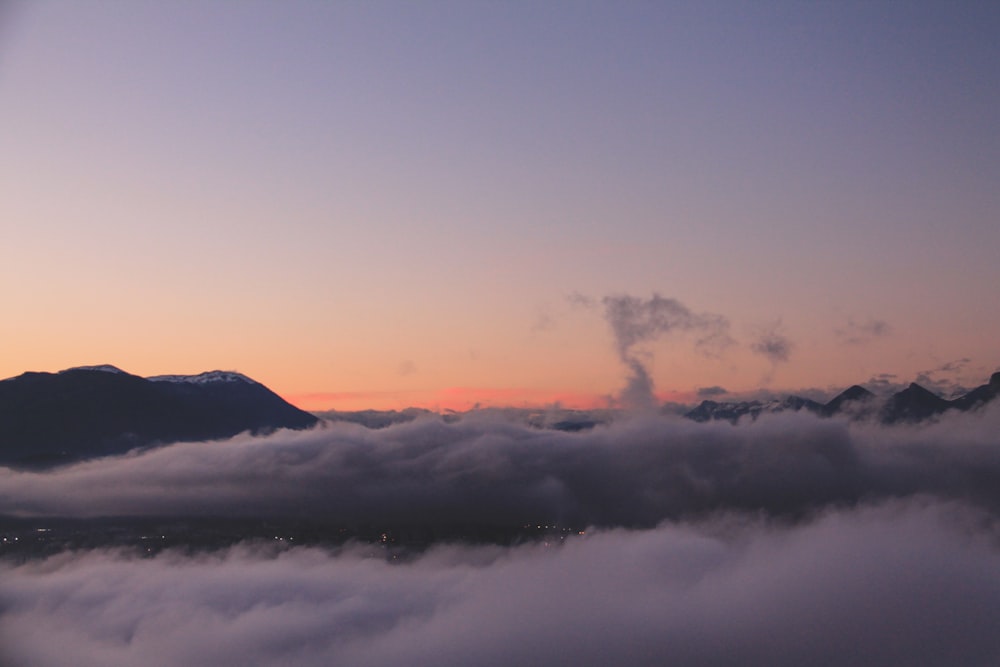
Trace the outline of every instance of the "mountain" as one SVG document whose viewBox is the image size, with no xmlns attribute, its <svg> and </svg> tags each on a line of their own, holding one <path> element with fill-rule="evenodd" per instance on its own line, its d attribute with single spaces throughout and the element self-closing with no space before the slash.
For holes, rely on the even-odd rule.
<svg viewBox="0 0 1000 667">
<path fill-rule="evenodd" d="M 906 389 L 890 396 L 883 406 L 879 414 L 882 422 L 889 424 L 901 422 L 915 422 L 924 420 L 945 412 L 953 404 L 915 383 L 911 383 Z"/>
<path fill-rule="evenodd" d="M 952 405 L 958 409 L 965 411 L 975 409 L 995 399 L 1000 393 L 1000 371 L 991 376 L 988 383 L 980 386 L 961 397 L 952 401 Z"/>
<path fill-rule="evenodd" d="M 721 402 L 706 400 L 690 411 L 685 416 L 696 421 L 703 422 L 717 420 L 725 420 L 735 423 L 741 418 L 749 415 L 753 420 L 765 413 L 776 413 L 788 411 L 797 412 L 804 409 L 817 414 L 821 413 L 824 406 L 814 401 L 796 396 L 790 396 L 784 399 L 765 401 Z"/>
<path fill-rule="evenodd" d="M 109 365 L 76 367 L 55 373 L 29 372 L 0 382 L 0 465 L 44 467 L 126 452 L 133 449 L 174 442 L 227 438 L 242 432 L 265 433 L 280 428 L 303 429 L 315 425 L 319 419 L 285 402 L 265 386 L 239 373 L 216 371 L 190 376 L 177 375 L 142 378 Z"/>
<path fill-rule="evenodd" d="M 823 405 L 794 395 L 782 400 L 731 402 L 718 402 L 706 400 L 684 415 L 690 419 L 701 422 L 716 420 L 726 420 L 735 423 L 745 416 L 755 420 L 762 414 L 805 409 L 824 417 L 846 415 L 856 419 L 875 418 L 885 424 L 921 421 L 935 417 L 949 410 L 965 412 L 975 410 L 996 399 L 1000 394 L 1000 371 L 992 375 L 988 383 L 977 388 L 958 398 L 948 401 L 915 383 L 883 400 L 879 400 L 873 393 L 858 385 L 853 385 Z"/>
<path fill-rule="evenodd" d="M 857 413 L 861 412 L 868 413 L 876 397 L 872 392 L 858 385 L 853 385 L 840 393 L 823 406 L 821 413 L 825 416 L 831 416 L 845 412 Z"/>
</svg>

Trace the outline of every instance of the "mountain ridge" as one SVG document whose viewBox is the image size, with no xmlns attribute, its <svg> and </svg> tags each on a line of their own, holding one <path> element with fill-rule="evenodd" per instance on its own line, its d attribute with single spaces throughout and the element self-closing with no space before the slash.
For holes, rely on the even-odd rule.
<svg viewBox="0 0 1000 667">
<path fill-rule="evenodd" d="M 847 415 L 853 418 L 874 418 L 883 424 L 914 423 L 931 419 L 950 410 L 965 412 L 976 410 L 1000 396 L 1000 371 L 992 374 L 988 382 L 959 397 L 949 400 L 943 398 L 915 382 L 904 389 L 880 400 L 875 394 L 859 385 L 852 385 L 824 404 L 792 395 L 785 398 L 762 401 L 721 402 L 706 400 L 683 414 L 687 418 L 701 422 L 724 420 L 735 423 L 746 416 L 756 420 L 761 414 L 805 410 L 823 417 Z"/>
<path fill-rule="evenodd" d="M 0 465 L 44 468 L 173 442 L 224 439 L 243 432 L 264 433 L 283 428 L 302 429 L 318 424 L 318 418 L 291 405 L 262 384 L 233 371 L 212 371 L 191 376 L 159 376 L 155 379 L 136 376 L 108 364 L 70 368 L 55 373 L 29 372 L 0 381 Z"/>
</svg>

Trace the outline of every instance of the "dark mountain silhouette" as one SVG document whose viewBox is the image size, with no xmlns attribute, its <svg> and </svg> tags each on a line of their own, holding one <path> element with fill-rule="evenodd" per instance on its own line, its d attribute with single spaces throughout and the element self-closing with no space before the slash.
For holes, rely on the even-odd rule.
<svg viewBox="0 0 1000 667">
<path fill-rule="evenodd" d="M 282 428 L 304 429 L 317 424 L 317 418 L 287 403 L 260 383 L 237 373 L 214 371 L 193 376 L 138 377 L 108 365 L 69 369 L 58 373 L 29 372 L 0 382 L 0 465 L 44 467 L 126 452 L 132 449 L 173 442 L 226 438 L 245 431 L 263 433 Z"/>
<path fill-rule="evenodd" d="M 915 382 L 881 402 L 872 392 L 855 384 L 824 404 L 793 396 L 783 400 L 732 402 L 718 402 L 706 400 L 684 415 L 689 418 L 700 422 L 723 419 L 735 423 L 745 416 L 755 420 L 762 414 L 805 409 L 824 417 L 847 415 L 853 418 L 876 418 L 885 425 L 907 422 L 918 422 L 938 416 L 949 410 L 965 412 L 978 409 L 1000 396 L 1000 372 L 992 374 L 988 384 L 983 385 L 958 398 L 950 401 L 940 397 Z"/>
<path fill-rule="evenodd" d="M 952 401 L 952 405 L 958 409 L 965 411 L 975 409 L 995 399 L 1000 393 L 1000 371 L 991 376 L 988 384 L 982 385 L 971 391 L 963 396 Z"/>
<path fill-rule="evenodd" d="M 890 396 L 880 411 L 880 418 L 883 423 L 914 422 L 921 421 L 943 413 L 951 407 L 951 403 L 915 383 L 911 383 L 906 389 Z"/>
<path fill-rule="evenodd" d="M 819 414 L 823 411 L 824 406 L 814 401 L 793 395 L 781 400 L 732 402 L 720 402 L 705 400 L 694 409 L 686 413 L 687 417 L 696 421 L 703 422 L 723 419 L 735 423 L 741 418 L 749 415 L 753 420 L 765 413 L 776 413 L 788 411 L 797 412 L 804 409 Z"/>
<path fill-rule="evenodd" d="M 822 407 L 821 413 L 825 416 L 832 416 L 849 410 L 853 411 L 864 410 L 870 407 L 876 398 L 874 394 L 865 388 L 858 385 L 853 385 L 832 399 Z"/>
</svg>

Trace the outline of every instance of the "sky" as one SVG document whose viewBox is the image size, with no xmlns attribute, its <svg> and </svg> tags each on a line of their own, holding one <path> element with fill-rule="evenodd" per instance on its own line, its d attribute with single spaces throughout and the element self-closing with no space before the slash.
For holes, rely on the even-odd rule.
<svg viewBox="0 0 1000 667">
<path fill-rule="evenodd" d="M 652 395 L 658 400 L 696 400 L 699 390 L 835 390 L 874 378 L 904 383 L 921 377 L 970 388 L 998 369 L 1000 206 L 1000 9 L 988 2 L 546 2 L 5 2 L 0 10 L 0 377 L 106 362 L 140 375 L 238 369 L 305 409 L 460 408 L 480 404 L 597 406 Z"/>
</svg>

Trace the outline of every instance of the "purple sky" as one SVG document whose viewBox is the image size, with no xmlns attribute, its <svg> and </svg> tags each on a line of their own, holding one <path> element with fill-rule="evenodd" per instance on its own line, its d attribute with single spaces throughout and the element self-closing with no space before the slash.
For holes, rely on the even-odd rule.
<svg viewBox="0 0 1000 667">
<path fill-rule="evenodd" d="M 733 345 L 707 356 L 688 330 L 644 341 L 640 347 L 661 396 L 691 396 L 699 387 L 756 388 L 840 387 L 888 372 L 904 380 L 966 358 L 956 382 L 978 385 L 1000 364 L 997 348 L 1000 212 L 1000 12 L 995 3 L 865 2 L 486 3 L 482 2 L 80 2 L 7 3 L 0 15 L 0 300 L 5 308 L 0 376 L 106 361 L 140 375 L 233 368 L 253 376 L 306 407 L 462 406 L 464 401 L 592 403 L 621 389 L 625 368 L 601 309 L 576 306 L 570 296 L 672 298 L 692 312 L 726 318 Z"/>
</svg>

